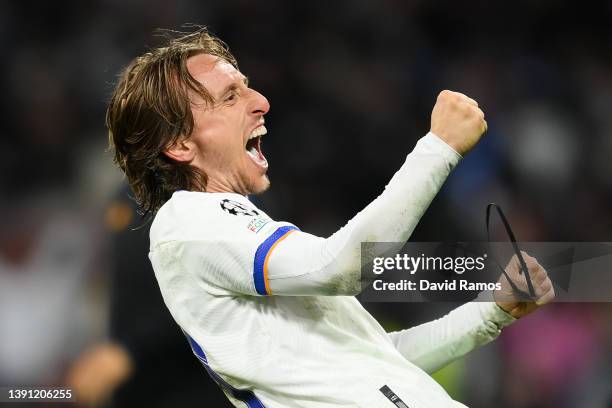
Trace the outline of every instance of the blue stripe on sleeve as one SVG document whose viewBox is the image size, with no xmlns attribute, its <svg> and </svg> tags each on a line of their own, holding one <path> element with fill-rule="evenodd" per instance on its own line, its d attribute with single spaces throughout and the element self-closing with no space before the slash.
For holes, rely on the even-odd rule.
<svg viewBox="0 0 612 408">
<path fill-rule="evenodd" d="M 264 270 L 265 259 L 273 245 L 281 238 L 291 230 L 298 230 L 298 228 L 294 226 L 284 226 L 279 228 L 273 233 L 257 248 L 254 260 L 254 266 L 253 277 L 256 290 L 259 295 L 268 295 L 266 290 Z"/>
</svg>

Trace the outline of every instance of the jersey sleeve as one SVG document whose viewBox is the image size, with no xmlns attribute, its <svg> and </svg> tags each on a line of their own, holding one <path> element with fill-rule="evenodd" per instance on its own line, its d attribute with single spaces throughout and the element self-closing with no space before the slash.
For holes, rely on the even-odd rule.
<svg viewBox="0 0 612 408">
<path fill-rule="evenodd" d="M 402 331 L 392 332 L 388 334 L 396 349 L 407 359 L 428 373 L 433 373 L 478 347 L 482 346 L 494 340 L 500 333 L 502 328 L 517 320 L 501 309 L 493 302 L 480 301 L 467 303 L 457 308 L 442 318 L 419 325 Z"/>
<path fill-rule="evenodd" d="M 400 169 L 393 177 L 381 195 L 360 212 L 338 231 L 326 239 L 299 232 L 290 234 L 270 252 L 265 275 L 272 295 L 356 295 L 361 289 L 361 242 L 391 242 L 404 243 L 409 238 L 422 216 L 452 170 L 462 158 L 459 154 L 433 133 L 429 133 L 419 141 Z"/>
</svg>

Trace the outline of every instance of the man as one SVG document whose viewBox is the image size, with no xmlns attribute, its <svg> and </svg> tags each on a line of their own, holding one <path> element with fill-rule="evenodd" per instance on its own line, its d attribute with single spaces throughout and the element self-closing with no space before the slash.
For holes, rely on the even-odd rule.
<svg viewBox="0 0 612 408">
<path fill-rule="evenodd" d="M 236 406 L 264 407 L 461 407 L 428 374 L 494 338 L 504 326 L 554 298 L 554 291 L 545 271 L 531 258 L 525 255 L 536 289 L 537 304 L 515 301 L 508 283 L 503 281 L 506 298 L 499 302 L 467 303 L 439 320 L 399 332 L 386 333 L 354 297 L 360 290 L 360 244 L 366 241 L 405 242 L 453 167 L 477 143 L 487 126 L 477 102 L 459 93 L 442 91 L 432 111 L 431 132 L 422 138 L 380 196 L 333 235 L 325 239 L 303 232 L 290 223 L 274 221 L 249 201 L 246 195 L 262 193 L 268 188 L 267 161 L 261 149 L 261 139 L 267 132 L 263 120 L 270 107 L 266 98 L 251 88 L 224 43 L 203 29 L 169 41 L 167 45 L 137 58 L 122 75 L 108 108 L 107 121 L 116 162 L 126 174 L 136 198 L 145 211 L 156 213 L 150 232 L 150 257 L 165 303 L 184 332 L 199 361 Z M 506 269 L 510 277 L 518 277 L 518 262 L 512 261 Z"/>
</svg>

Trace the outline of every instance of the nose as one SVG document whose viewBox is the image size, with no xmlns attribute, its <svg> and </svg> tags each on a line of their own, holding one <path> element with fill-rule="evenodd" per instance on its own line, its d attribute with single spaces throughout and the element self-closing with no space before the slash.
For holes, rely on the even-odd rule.
<svg viewBox="0 0 612 408">
<path fill-rule="evenodd" d="M 252 91 L 250 111 L 254 114 L 259 115 L 264 115 L 270 110 L 270 105 L 266 97 L 260 93 L 254 90 L 250 90 Z"/>
</svg>

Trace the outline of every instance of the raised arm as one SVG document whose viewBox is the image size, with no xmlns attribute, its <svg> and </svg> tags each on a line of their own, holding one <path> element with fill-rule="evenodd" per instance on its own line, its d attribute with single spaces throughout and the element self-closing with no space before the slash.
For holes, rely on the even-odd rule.
<svg viewBox="0 0 612 408">
<path fill-rule="evenodd" d="M 360 254 L 362 242 L 404 242 L 409 238 L 420 219 L 452 170 L 460 160 L 478 141 L 486 129 L 484 115 L 473 100 L 459 93 L 442 91 L 432 112 L 431 132 L 421 139 L 398 172 L 394 175 L 382 194 L 338 231 L 326 239 L 297 231 L 277 234 L 279 239 L 269 243 L 265 255 L 265 276 L 268 294 L 283 295 L 304 295 L 327 294 L 331 295 L 354 294 L 360 291 Z"/>
</svg>

